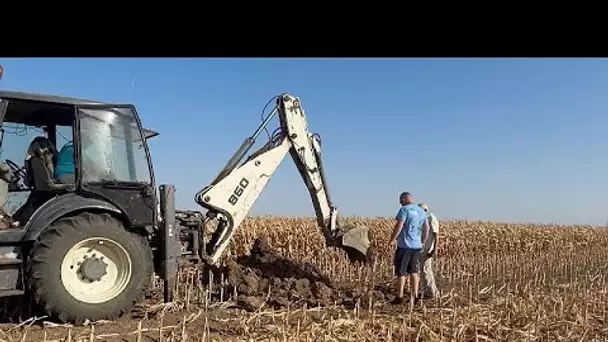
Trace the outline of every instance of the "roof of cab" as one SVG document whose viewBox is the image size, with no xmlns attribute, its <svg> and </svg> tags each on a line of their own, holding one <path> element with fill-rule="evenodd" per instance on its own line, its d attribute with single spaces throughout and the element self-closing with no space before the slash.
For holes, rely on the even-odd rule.
<svg viewBox="0 0 608 342">
<path fill-rule="evenodd" d="M 110 103 L 99 101 L 83 99 L 53 95 L 45 94 L 23 92 L 0 90 L 0 98 L 11 100 L 21 100 L 39 102 L 44 102 L 54 104 L 62 104 L 78 106 L 79 105 L 110 105 Z M 144 128 L 145 140 L 159 135 L 159 132 Z"/>
<path fill-rule="evenodd" d="M 54 103 L 58 104 L 79 105 L 85 105 L 106 104 L 110 104 L 105 102 L 82 99 L 52 95 L 44 94 L 10 91 L 0 90 L 0 98 L 24 100 L 43 102 Z"/>
</svg>

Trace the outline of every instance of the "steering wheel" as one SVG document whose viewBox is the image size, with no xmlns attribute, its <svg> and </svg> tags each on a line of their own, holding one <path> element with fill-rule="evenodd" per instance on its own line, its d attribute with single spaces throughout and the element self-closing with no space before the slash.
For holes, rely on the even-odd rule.
<svg viewBox="0 0 608 342">
<path fill-rule="evenodd" d="M 27 174 L 24 170 L 23 168 L 22 168 L 14 162 L 12 160 L 6 159 L 5 162 L 11 169 L 12 172 L 18 177 L 28 184 L 29 184 L 29 178 Z"/>
</svg>

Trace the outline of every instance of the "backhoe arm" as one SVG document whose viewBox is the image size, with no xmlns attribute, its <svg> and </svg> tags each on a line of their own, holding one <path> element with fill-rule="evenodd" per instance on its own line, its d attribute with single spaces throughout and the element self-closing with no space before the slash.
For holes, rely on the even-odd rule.
<svg viewBox="0 0 608 342">
<path fill-rule="evenodd" d="M 278 103 L 281 126 L 282 131 L 286 133 L 291 143 L 290 154 L 309 192 L 316 215 L 318 225 L 322 230 L 328 245 L 334 245 L 333 237 L 337 226 L 337 208 L 332 204 L 322 164 L 320 136 L 309 131 L 305 113 L 298 98 L 288 95 L 283 95 Z"/>
<path fill-rule="evenodd" d="M 210 240 L 206 245 L 207 263 L 214 264 L 219 260 L 237 229 L 250 212 L 251 208 L 286 155 L 290 154 L 309 191 L 316 214 L 318 226 L 322 229 L 327 245 L 344 248 L 352 259 L 365 261 L 369 242 L 366 227 L 352 228 L 346 232 L 338 227 L 336 207 L 332 204 L 322 166 L 320 139 L 319 134 L 310 134 L 304 110 L 298 98 L 287 94 L 277 96 L 276 106 L 251 137 L 247 138 L 228 163 L 209 186 L 198 192 L 194 200 L 207 210 L 207 221 L 213 218 L 218 219 L 218 226 Z M 264 146 L 252 154 L 243 162 L 239 164 L 251 148 L 260 134 L 278 113 L 280 121 L 280 126 Z"/>
</svg>

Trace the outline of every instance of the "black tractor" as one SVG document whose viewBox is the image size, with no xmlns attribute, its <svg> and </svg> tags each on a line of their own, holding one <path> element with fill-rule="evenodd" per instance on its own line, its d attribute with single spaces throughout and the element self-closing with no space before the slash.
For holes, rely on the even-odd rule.
<svg viewBox="0 0 608 342">
<path fill-rule="evenodd" d="M 113 104 L 47 95 L 0 91 L 0 121 L 1 125 L 0 204 L 5 208 L 22 194 L 24 200 L 13 209 L 2 212 L 0 236 L 0 297 L 23 296 L 48 315 L 62 321 L 80 323 L 86 320 L 113 319 L 131 310 L 134 304 L 141 300 L 156 271 L 165 281 L 165 300 L 170 300 L 180 255 L 193 252 L 182 252 L 182 239 L 190 240 L 188 246 L 198 246 L 199 213 L 176 212 L 174 206 L 174 186 L 162 184 L 157 191 L 147 140 L 158 134 L 143 128 L 134 106 Z M 177 215 L 190 221 L 191 231 L 175 222 Z"/>
</svg>

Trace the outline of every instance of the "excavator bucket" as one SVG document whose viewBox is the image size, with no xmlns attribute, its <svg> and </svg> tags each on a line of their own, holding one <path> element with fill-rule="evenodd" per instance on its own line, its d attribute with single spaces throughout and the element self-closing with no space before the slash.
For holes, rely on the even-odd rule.
<svg viewBox="0 0 608 342">
<path fill-rule="evenodd" d="M 349 225 L 341 227 L 340 240 L 340 247 L 345 250 L 348 256 L 351 261 L 356 261 L 365 263 L 372 262 L 373 256 L 369 235 L 369 228 L 366 226 L 360 226 Z"/>
</svg>

